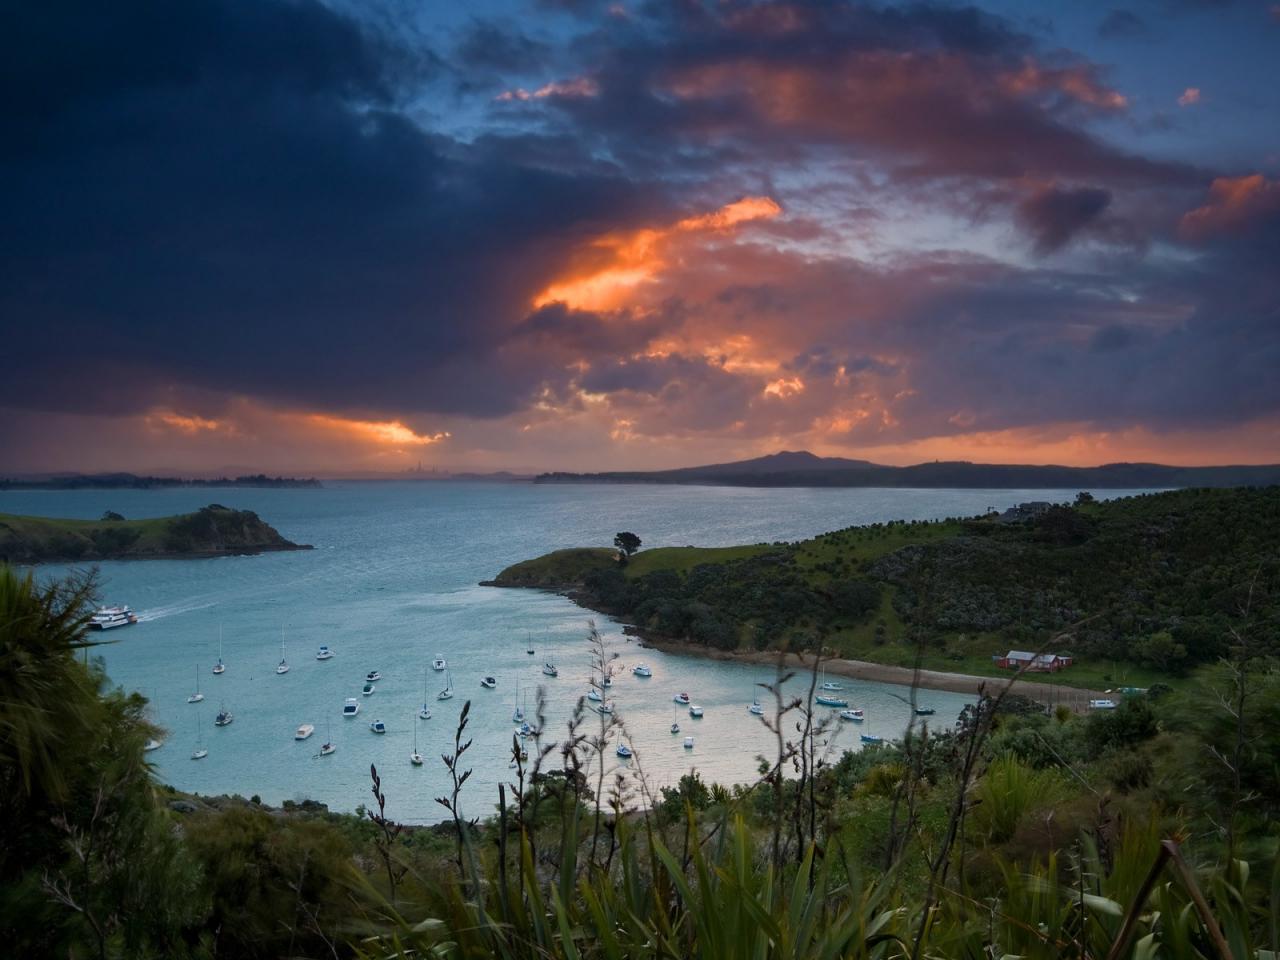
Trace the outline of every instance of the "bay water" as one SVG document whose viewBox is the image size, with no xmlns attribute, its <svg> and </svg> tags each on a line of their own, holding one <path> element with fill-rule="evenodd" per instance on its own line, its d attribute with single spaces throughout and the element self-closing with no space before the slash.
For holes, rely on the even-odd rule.
<svg viewBox="0 0 1280 960">
<path fill-rule="evenodd" d="M 758 756 L 774 754 L 773 736 L 747 708 L 774 669 L 646 650 L 623 635 L 619 624 L 550 593 L 478 586 L 511 563 L 566 546 L 611 545 L 616 531 L 633 530 L 648 546 L 715 546 L 800 539 L 856 524 L 972 515 L 1029 500 L 1070 501 L 1075 490 L 771 489 L 652 485 L 330 481 L 318 489 L 188 488 L 165 490 L 1 491 L 0 512 L 93 519 L 109 509 L 135 519 L 188 512 L 212 502 L 255 511 L 288 538 L 316 549 L 245 557 L 105 562 L 99 565 L 103 601 L 131 604 L 142 622 L 96 637 L 109 642 L 95 649 L 113 683 L 149 697 L 154 720 L 168 731 L 163 746 L 148 755 L 160 779 L 188 792 L 257 795 L 269 803 L 312 798 L 344 812 L 370 801 L 370 764 L 376 764 L 388 799 L 388 815 L 408 823 L 432 823 L 447 817 L 434 798 L 445 793 L 448 776 L 439 756 L 451 750 L 459 710 L 471 702 L 463 809 L 474 817 L 494 811 L 499 782 L 511 782 L 512 709 L 519 703 L 531 718 L 539 687 L 546 697 L 544 743 L 564 739 L 566 721 L 589 685 L 588 621 L 594 619 L 616 659 L 611 697 L 636 757 L 620 761 L 614 736 L 605 751 L 607 775 L 620 768 L 634 787 L 638 769 L 653 791 L 695 768 L 709 782 L 750 782 L 757 777 Z M 844 679 L 844 696 L 867 713 L 863 726 L 843 725 L 827 737 L 829 753 L 860 748 L 860 731 L 890 739 L 901 735 L 911 718 L 906 687 Z M 919 698 L 937 710 L 934 726 L 951 725 L 970 696 L 928 691 Z M 682 690 L 705 710 L 700 720 L 672 702 Z M 362 679 L 373 669 L 383 674 L 372 696 L 361 696 Z M 236 717 L 230 727 L 214 728 L 213 717 L 223 705 Z M 295 742 L 294 731 L 303 722 L 316 725 L 314 737 Z M 348 696 L 362 706 L 356 719 L 340 715 Z M 212 675 L 221 635 L 225 674 Z M 39 566 L 39 577 L 61 576 L 67 567 Z M 455 696 L 446 702 L 435 698 L 451 677 Z M 189 759 L 198 739 L 210 752 L 204 760 Z M 590 712 L 582 732 L 597 734 L 600 721 Z M 424 766 L 411 766 L 415 731 Z M 331 756 L 315 756 L 327 738 L 338 748 Z M 321 643 L 335 651 L 326 662 L 314 659 Z M 193 706 L 185 701 L 198 685 L 206 700 Z M 653 670 L 649 679 L 630 672 L 641 661 Z M 447 674 L 431 669 L 437 655 L 448 660 Z M 282 645 L 291 670 L 276 674 Z M 558 679 L 542 675 L 547 660 L 559 667 Z M 385 736 L 369 730 L 375 718 L 386 723 Z M 484 675 L 497 677 L 496 690 L 480 687 Z M 1097 491 L 1099 498 L 1146 491 Z M 433 718 L 417 719 L 425 699 Z M 789 683 L 796 694 L 808 678 Z"/>
</svg>

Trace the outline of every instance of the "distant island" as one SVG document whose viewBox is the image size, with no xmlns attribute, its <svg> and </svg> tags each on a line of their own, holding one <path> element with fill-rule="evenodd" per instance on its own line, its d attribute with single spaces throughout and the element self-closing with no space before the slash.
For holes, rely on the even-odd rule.
<svg viewBox="0 0 1280 960">
<path fill-rule="evenodd" d="M 659 471 L 616 471 L 593 473 L 554 472 L 537 475 L 534 483 L 632 483 L 783 487 L 827 487 L 1096 489 L 1264 486 L 1280 483 L 1280 464 L 1189 467 L 1146 463 L 1112 463 L 1088 468 L 1053 465 L 982 464 L 963 461 L 936 461 L 907 466 L 888 466 L 861 460 L 818 456 L 806 451 L 784 451 L 755 459 Z"/>
<path fill-rule="evenodd" d="M 52 562 L 89 562 L 114 559 L 144 559 L 255 554 L 269 551 L 304 550 L 312 548 L 289 541 L 252 511 L 232 509 L 218 504 L 211 504 L 193 513 L 161 518 L 130 520 L 110 512 L 99 520 L 62 519 L 0 514 L 0 563 L 29 564 Z"/>
<path fill-rule="evenodd" d="M 218 488 L 236 487 L 255 488 L 317 488 L 323 486 L 317 478 L 270 477 L 264 474 L 217 478 L 191 479 L 172 477 L 140 476 L 128 473 L 79 474 L 71 473 L 9 478 L 0 478 L 0 490 L 54 489 L 63 490 L 86 489 L 148 489 L 213 487 Z"/>
</svg>

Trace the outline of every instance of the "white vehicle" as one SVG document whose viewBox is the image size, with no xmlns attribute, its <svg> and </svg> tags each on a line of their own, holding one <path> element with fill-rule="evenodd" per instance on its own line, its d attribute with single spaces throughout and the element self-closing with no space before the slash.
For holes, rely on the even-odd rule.
<svg viewBox="0 0 1280 960">
<path fill-rule="evenodd" d="M 89 623 L 90 628 L 104 630 L 138 623 L 138 618 L 127 605 L 117 605 L 115 606 L 104 606 L 98 609 L 92 616 Z"/>
</svg>

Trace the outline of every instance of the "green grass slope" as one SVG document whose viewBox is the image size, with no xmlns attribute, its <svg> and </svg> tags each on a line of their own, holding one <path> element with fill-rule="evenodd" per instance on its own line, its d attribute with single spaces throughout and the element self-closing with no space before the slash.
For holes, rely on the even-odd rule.
<svg viewBox="0 0 1280 960">
<path fill-rule="evenodd" d="M 929 522 L 896 522 L 843 529 L 793 544 L 721 548 L 660 548 L 640 552 L 623 568 L 607 548 L 559 551 L 503 570 L 494 583 L 570 590 L 582 604 L 632 622 L 646 635 L 727 649 L 825 648 L 845 657 L 982 675 L 1001 675 L 991 657 L 1014 647 L 1074 654 L 1077 663 L 1051 681 L 1093 687 L 1120 684 L 1142 686 L 1180 676 L 1223 655 L 1230 643 L 1228 625 L 1245 608 L 1275 636 L 1280 618 L 1280 487 L 1185 490 L 1055 508 L 1032 521 L 1006 524 L 989 517 Z"/>
</svg>

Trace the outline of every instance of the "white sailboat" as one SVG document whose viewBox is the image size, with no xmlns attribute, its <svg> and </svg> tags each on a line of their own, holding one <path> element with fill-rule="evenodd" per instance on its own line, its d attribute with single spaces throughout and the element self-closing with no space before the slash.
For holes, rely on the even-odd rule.
<svg viewBox="0 0 1280 960">
<path fill-rule="evenodd" d="M 674 735 L 680 733 L 680 728 L 676 716 L 676 708 L 673 703 L 673 720 L 669 731 Z"/>
<path fill-rule="evenodd" d="M 413 752 L 410 757 L 411 764 L 415 766 L 423 766 L 424 760 L 418 749 L 417 732 L 417 726 L 414 725 L 414 747 Z"/>
<path fill-rule="evenodd" d="M 193 704 L 198 703 L 204 700 L 204 696 L 199 689 L 199 669 L 197 664 L 195 669 L 196 679 L 196 686 L 195 691 L 187 699 L 188 704 Z"/>
<path fill-rule="evenodd" d="M 525 716 L 524 711 L 519 702 L 519 683 L 517 678 L 516 684 L 513 713 L 511 718 L 513 723 L 519 724 L 524 722 Z"/>
<path fill-rule="evenodd" d="M 427 701 L 427 679 L 424 671 L 423 692 L 423 701 L 422 706 L 418 714 L 419 718 L 423 720 L 430 720 L 432 716 L 432 712 Z"/>
<path fill-rule="evenodd" d="M 326 741 L 321 747 L 319 753 L 314 756 L 316 758 L 333 754 L 337 749 L 332 741 L 329 721 L 326 717 Z"/>
<path fill-rule="evenodd" d="M 284 674 L 289 671 L 289 666 L 285 657 L 284 627 L 282 623 L 281 630 L 281 659 L 275 671 L 278 675 Z"/>
<path fill-rule="evenodd" d="M 213 675 L 220 675 L 225 672 L 225 666 L 222 655 L 223 631 L 222 623 L 219 624 L 219 638 L 218 659 L 212 670 Z"/>
<path fill-rule="evenodd" d="M 207 757 L 209 751 L 204 747 L 203 740 L 202 726 L 199 719 L 197 715 L 197 739 L 191 755 L 191 760 L 198 760 Z"/>
<path fill-rule="evenodd" d="M 449 672 L 445 675 L 447 676 L 446 687 L 439 692 L 437 696 L 437 700 L 442 701 L 450 699 L 453 697 L 453 689 L 451 676 L 451 672 Z"/>
</svg>

